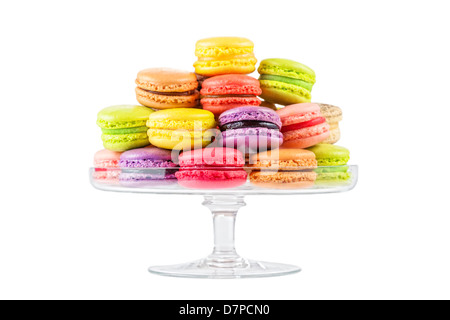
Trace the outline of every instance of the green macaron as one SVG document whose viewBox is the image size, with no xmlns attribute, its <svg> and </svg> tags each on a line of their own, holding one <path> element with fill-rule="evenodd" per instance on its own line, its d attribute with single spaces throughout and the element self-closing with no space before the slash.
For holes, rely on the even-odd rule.
<svg viewBox="0 0 450 320">
<path fill-rule="evenodd" d="M 319 167 L 315 170 L 317 174 L 316 184 L 321 184 L 326 183 L 326 184 L 346 181 L 350 179 L 351 175 L 346 164 L 349 160 L 350 156 L 349 150 L 343 147 L 329 144 L 318 144 L 312 147 L 306 149 L 312 152 L 316 155 L 316 159 Z"/>
<path fill-rule="evenodd" d="M 309 102 L 311 101 L 311 91 L 316 79 L 315 72 L 308 67 L 300 63 L 291 60 L 283 59 L 266 59 L 261 62 L 258 71 L 261 75 L 259 79 L 262 92 L 260 96 L 267 101 L 278 104 L 286 105 Z"/>
<path fill-rule="evenodd" d="M 119 105 L 117 106 L 112 106 L 104 109 L 98 113 L 97 124 L 102 130 L 102 139 L 104 147 L 109 150 L 116 151 L 124 151 L 149 145 L 150 143 L 148 138 L 146 122 L 153 111 L 149 108 L 143 106 L 133 105 Z"/>
</svg>

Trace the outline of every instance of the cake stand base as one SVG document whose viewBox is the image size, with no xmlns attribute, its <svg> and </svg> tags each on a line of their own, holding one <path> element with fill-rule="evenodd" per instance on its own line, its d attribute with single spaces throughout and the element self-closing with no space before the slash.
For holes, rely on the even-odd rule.
<svg viewBox="0 0 450 320">
<path fill-rule="evenodd" d="M 282 264 L 247 260 L 239 256 L 235 249 L 235 225 L 237 212 L 241 207 L 245 206 L 244 197 L 237 195 L 212 195 L 206 196 L 203 205 L 209 208 L 213 214 L 214 232 L 214 248 L 213 253 L 204 259 L 190 263 L 167 266 L 157 266 L 149 268 L 150 272 L 159 275 L 177 277 L 226 279 L 235 278 L 250 278 L 280 276 L 296 273 L 302 270 L 295 266 Z"/>
<path fill-rule="evenodd" d="M 252 260 L 246 261 L 247 265 L 246 267 L 236 268 L 214 267 L 207 265 L 206 259 L 190 263 L 167 266 L 157 266 L 148 268 L 150 273 L 164 276 L 190 278 L 230 279 L 247 278 L 273 277 L 293 274 L 301 271 L 301 268 L 295 266 L 276 263 L 253 261 Z"/>
</svg>

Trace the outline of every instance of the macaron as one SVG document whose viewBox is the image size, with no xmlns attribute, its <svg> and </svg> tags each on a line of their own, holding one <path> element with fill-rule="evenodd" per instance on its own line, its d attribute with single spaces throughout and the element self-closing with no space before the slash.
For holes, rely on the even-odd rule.
<svg viewBox="0 0 450 320">
<path fill-rule="evenodd" d="M 277 114 L 281 117 L 282 125 L 281 132 L 283 133 L 284 139 L 283 147 L 292 148 L 306 148 L 322 142 L 329 137 L 329 126 L 326 122 L 325 118 L 321 116 L 319 105 L 310 103 L 304 103 L 300 104 L 296 104 L 277 110 Z"/>
<path fill-rule="evenodd" d="M 254 55 L 253 50 L 254 46 L 253 42 L 248 39 L 239 37 L 216 37 L 199 40 L 196 44 L 195 54 L 198 59 L 194 64 L 196 74 L 207 76 L 212 76 L 226 74 L 248 74 L 253 72 L 257 61 Z"/>
<path fill-rule="evenodd" d="M 201 92 L 201 104 L 205 110 L 211 111 L 217 117 L 225 111 L 230 109 L 245 105 L 260 106 L 261 101 L 257 96 L 261 94 L 260 84 L 258 80 L 247 75 L 229 74 L 209 78 L 203 82 Z"/>
<path fill-rule="evenodd" d="M 330 127 L 330 136 L 321 143 L 335 144 L 340 138 L 340 132 L 339 123 L 342 119 L 342 110 L 338 107 L 333 105 L 327 104 L 318 103 L 320 108 L 321 114 L 326 120 Z"/>
<path fill-rule="evenodd" d="M 173 149 L 178 150 L 195 149 L 204 147 L 211 143 L 217 133 L 216 126 L 216 122 L 214 116 L 210 111 L 192 108 L 176 108 L 157 111 L 151 114 L 147 122 L 149 141 L 155 146 L 160 148 L 172 150 Z"/>
<path fill-rule="evenodd" d="M 271 109 L 275 111 L 277 111 L 278 107 L 277 109 L 276 105 L 270 102 L 263 100 L 260 105 L 261 107 L 265 107 Z"/>
<path fill-rule="evenodd" d="M 247 180 L 247 174 L 243 167 L 245 163 L 242 153 L 238 150 L 227 148 L 213 148 L 198 149 L 184 152 L 179 156 L 180 171 L 176 172 L 176 176 L 180 185 L 187 188 L 204 189 L 218 189 L 238 187 L 244 184 Z"/>
<path fill-rule="evenodd" d="M 256 168 L 250 174 L 250 182 L 254 185 L 267 188 L 284 189 L 291 189 L 304 188 L 313 186 L 316 178 L 316 174 L 313 169 L 317 167 L 317 162 L 313 152 L 302 149 L 287 149 L 281 148 L 276 150 L 272 150 L 256 154 L 250 157 L 250 166 Z"/>
<path fill-rule="evenodd" d="M 165 185 L 177 182 L 176 181 L 175 172 L 177 171 L 176 156 L 172 157 L 172 151 L 154 147 L 150 148 L 146 147 L 127 151 L 122 154 L 120 158 L 119 165 L 122 170 L 120 177 L 120 183 L 125 186 L 134 187 Z"/>
<path fill-rule="evenodd" d="M 145 106 L 157 109 L 180 108 L 194 107 L 198 105 L 199 100 L 198 83 L 196 75 L 191 72 L 184 71 L 167 68 L 151 68 L 143 70 L 138 73 L 136 81 L 137 87 L 135 91 L 138 102 Z"/>
<path fill-rule="evenodd" d="M 311 101 L 311 91 L 316 79 L 315 72 L 307 66 L 295 61 L 284 59 L 267 59 L 262 61 L 261 62 L 258 71 L 260 74 L 259 80 L 261 85 L 262 92 L 261 97 L 266 100 L 273 103 L 284 105 L 309 102 Z"/>
<path fill-rule="evenodd" d="M 106 108 L 99 112 L 97 118 L 97 124 L 102 130 L 102 139 L 104 147 L 109 150 L 119 152 L 146 146 L 150 144 L 148 139 L 147 132 L 146 122 L 149 116 L 154 111 L 146 107 L 134 105 L 119 105 Z"/>
<path fill-rule="evenodd" d="M 280 118 L 276 112 L 268 108 L 251 106 L 242 106 L 226 111 L 220 115 L 218 120 L 221 132 L 221 136 L 218 140 L 218 145 L 230 148 L 236 148 L 245 154 L 255 153 L 259 151 L 264 151 L 279 147 L 283 142 L 283 135 L 280 131 L 281 126 L 281 122 Z"/>
<path fill-rule="evenodd" d="M 119 163 L 120 157 L 122 153 L 104 149 L 95 153 L 94 158 L 94 166 L 95 170 L 93 176 L 93 178 L 99 182 L 111 184 L 116 184 L 119 180 L 119 174 L 120 172 L 119 167 Z"/>
<path fill-rule="evenodd" d="M 316 170 L 317 174 L 317 179 L 316 184 L 332 184 L 341 183 L 349 180 L 351 177 L 347 164 L 350 158 L 350 153 L 348 149 L 339 146 L 328 144 L 318 144 L 307 149 L 315 154 L 319 166 Z"/>
</svg>

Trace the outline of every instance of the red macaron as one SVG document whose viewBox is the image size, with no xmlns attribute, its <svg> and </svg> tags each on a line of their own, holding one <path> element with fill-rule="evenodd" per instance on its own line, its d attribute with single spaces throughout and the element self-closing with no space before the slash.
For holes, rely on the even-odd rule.
<svg viewBox="0 0 450 320">
<path fill-rule="evenodd" d="M 297 148 L 301 149 L 313 146 L 327 139 L 329 135 L 329 126 L 326 121 L 326 118 L 322 117 L 319 105 L 312 103 L 301 103 L 287 106 L 277 111 L 277 113 L 280 117 L 282 124 L 281 132 L 283 133 L 283 138 L 284 140 L 283 147 L 288 148 Z"/>
<path fill-rule="evenodd" d="M 246 75 L 232 74 L 210 77 L 203 82 L 201 92 L 201 103 L 204 109 L 212 112 L 217 117 L 224 111 L 245 105 L 250 106 L 259 106 L 262 102 L 256 97 L 262 93 L 259 81 L 256 79 Z"/>
</svg>

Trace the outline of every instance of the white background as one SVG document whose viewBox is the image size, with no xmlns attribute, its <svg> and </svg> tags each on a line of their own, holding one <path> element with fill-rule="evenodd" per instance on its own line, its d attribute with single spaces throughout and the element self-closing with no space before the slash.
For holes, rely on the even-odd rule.
<svg viewBox="0 0 450 320">
<path fill-rule="evenodd" d="M 0 91 L 1 121 L 0 298 L 83 299 L 392 299 L 450 298 L 449 136 L 449 82 L 450 66 L 448 1 L 280 1 L 148 1 L 2 1 L 0 5 Z M 351 149 L 351 163 L 360 165 L 360 181 L 355 190 L 344 194 L 304 196 L 249 197 L 238 218 L 237 245 L 239 253 L 250 258 L 301 265 L 303 273 L 281 278 L 245 280 L 199 280 L 164 278 L 146 273 L 149 265 L 185 262 L 205 256 L 212 248 L 212 227 L 208 210 L 201 206 L 202 197 L 117 194 L 98 191 L 89 185 L 88 172 L 94 153 L 101 148 L 100 129 L 95 125 L 97 111 L 114 104 L 135 104 L 134 81 L 138 70 L 162 66 L 193 70 L 195 41 L 202 38 L 225 35 L 249 37 L 254 43 L 257 60 L 274 57 L 289 58 L 304 63 L 316 71 L 317 82 L 313 90 L 313 101 L 335 104 L 343 109 L 342 140 L 337 144 Z"/>
</svg>

